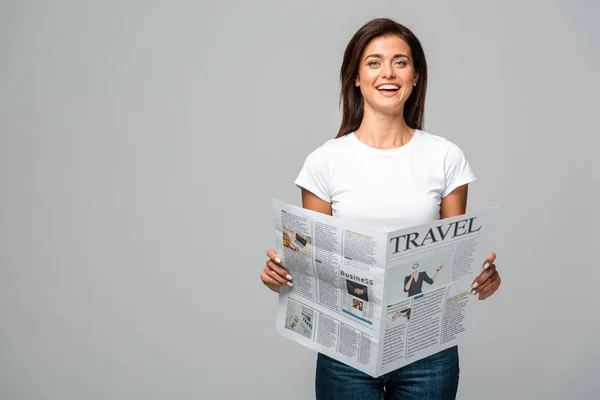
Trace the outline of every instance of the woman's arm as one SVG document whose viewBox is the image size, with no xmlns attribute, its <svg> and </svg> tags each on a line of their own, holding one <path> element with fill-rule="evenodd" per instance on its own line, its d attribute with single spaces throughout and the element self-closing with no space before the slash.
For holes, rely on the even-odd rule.
<svg viewBox="0 0 600 400">
<path fill-rule="evenodd" d="M 478 294 L 481 301 L 493 294 L 499 287 L 501 283 L 501 279 L 493 263 L 496 257 L 496 253 L 490 253 L 487 258 L 486 264 L 490 266 L 476 279 L 472 287 L 473 289 L 472 294 Z M 463 185 L 458 187 L 447 196 L 441 200 L 440 211 L 440 219 L 456 216 L 464 214 L 466 210 L 468 191 L 468 185 Z"/>
<path fill-rule="evenodd" d="M 443 264 L 439 266 L 434 273 L 431 279 L 434 281 L 436 280 L 434 279 L 436 279 L 439 272 L 443 267 Z"/>
<path fill-rule="evenodd" d="M 311 192 L 303 188 L 302 189 L 302 204 L 303 208 L 322 213 L 328 215 L 332 215 L 332 210 L 331 203 L 325 201 L 320 198 Z"/>
<path fill-rule="evenodd" d="M 465 214 L 466 210 L 468 193 L 468 185 L 466 184 L 458 187 L 445 197 L 441 199 L 440 212 L 440 219 L 442 219 Z"/>
</svg>

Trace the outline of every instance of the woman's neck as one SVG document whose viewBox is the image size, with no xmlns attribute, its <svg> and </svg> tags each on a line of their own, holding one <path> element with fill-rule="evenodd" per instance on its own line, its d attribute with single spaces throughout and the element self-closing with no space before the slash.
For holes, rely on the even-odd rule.
<svg viewBox="0 0 600 400">
<path fill-rule="evenodd" d="M 364 115 L 360 126 L 354 133 L 357 138 L 362 142 L 372 147 L 385 150 L 401 147 L 410 141 L 416 131 L 406 124 L 402 113 L 393 115 L 385 114 L 374 115 L 375 113 L 366 111 Z"/>
</svg>

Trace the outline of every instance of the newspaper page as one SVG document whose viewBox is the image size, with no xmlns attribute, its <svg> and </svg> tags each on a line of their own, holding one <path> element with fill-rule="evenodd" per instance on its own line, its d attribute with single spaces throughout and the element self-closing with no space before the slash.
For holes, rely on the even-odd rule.
<svg viewBox="0 0 600 400">
<path fill-rule="evenodd" d="M 388 233 L 388 241 L 385 281 L 385 311 L 380 349 L 378 375 L 386 373 L 455 345 L 465 338 L 472 329 L 477 297 L 470 294 L 472 282 L 483 270 L 489 244 L 489 234 L 493 228 L 495 209 L 488 209 L 419 226 Z"/>
<path fill-rule="evenodd" d="M 276 237 L 276 248 L 282 259 L 282 263 L 293 277 L 293 287 L 281 289 L 278 313 L 277 330 L 284 336 L 336 358 L 356 368 L 374 374 L 377 369 L 377 343 L 382 320 L 385 266 L 387 255 L 387 233 L 378 231 L 347 221 L 343 222 L 330 216 L 293 206 L 274 200 L 274 213 Z"/>
<path fill-rule="evenodd" d="M 278 332 L 284 336 L 376 377 L 455 345 L 467 335 L 472 326 L 476 296 L 470 296 L 471 283 L 484 268 L 479 263 L 485 260 L 486 238 L 492 227 L 494 210 L 485 210 L 393 232 L 380 231 L 349 220 L 330 216 L 286 204 L 274 198 L 273 204 L 277 251 L 282 258 L 282 263 L 293 277 L 293 288 L 283 287 L 280 294 L 277 321 Z"/>
</svg>

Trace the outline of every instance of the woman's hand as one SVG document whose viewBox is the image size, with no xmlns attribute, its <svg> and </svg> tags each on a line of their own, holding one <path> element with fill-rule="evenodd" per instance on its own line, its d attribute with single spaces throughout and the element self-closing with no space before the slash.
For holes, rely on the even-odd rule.
<svg viewBox="0 0 600 400">
<path fill-rule="evenodd" d="M 403 314 L 399 312 L 398 312 L 392 317 L 392 321 L 395 320 L 395 319 L 400 317 L 407 318 L 407 315 L 405 314 Z"/>
<path fill-rule="evenodd" d="M 484 265 L 487 265 L 481 275 L 473 282 L 471 294 L 475 295 L 475 294 L 479 295 L 479 300 L 484 300 L 496 292 L 501 284 L 501 279 L 494 264 L 496 257 L 496 253 L 490 252 Z"/>
<path fill-rule="evenodd" d="M 293 286 L 291 282 L 292 277 L 286 269 L 281 266 L 281 260 L 277 253 L 273 250 L 268 250 L 266 254 L 269 258 L 266 262 L 266 264 L 260 276 L 262 281 L 268 288 L 277 293 L 279 293 L 282 285 Z"/>
</svg>

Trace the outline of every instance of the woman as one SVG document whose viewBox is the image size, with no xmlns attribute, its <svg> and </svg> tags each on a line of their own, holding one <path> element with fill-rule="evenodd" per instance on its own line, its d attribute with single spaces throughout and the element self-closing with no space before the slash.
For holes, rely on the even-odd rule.
<svg viewBox="0 0 600 400">
<path fill-rule="evenodd" d="M 328 141 L 308 156 L 296 181 L 302 192 L 302 207 L 329 215 L 344 217 L 385 229 L 397 229 L 463 214 L 466 210 L 468 186 L 475 178 L 461 150 L 448 140 L 422 131 L 427 80 L 427 65 L 421 44 L 409 29 L 389 19 L 377 19 L 367 23 L 356 32 L 346 48 L 340 74 L 341 82 L 342 122 L 337 137 Z M 454 399 L 457 391 L 459 370 L 457 347 L 453 347 L 375 379 L 320 353 L 317 360 L 316 391 L 317 399 L 379 399 L 383 398 Z M 293 278 L 283 266 L 277 253 L 269 249 L 266 265 L 261 274 L 261 282 L 277 293 L 282 285 L 292 286 Z M 494 264 L 495 254 L 490 252 L 486 261 L 486 269 L 473 283 L 473 294 L 484 300 L 497 290 L 501 281 Z"/>
<path fill-rule="evenodd" d="M 412 267 L 413 271 L 410 275 L 405 277 L 404 286 L 404 292 L 408 292 L 408 297 L 418 294 L 422 293 L 422 287 L 424 281 L 432 286 L 439 273 L 443 268 L 443 264 L 439 266 L 431 277 L 424 271 L 419 271 L 419 264 L 415 263 Z"/>
</svg>

